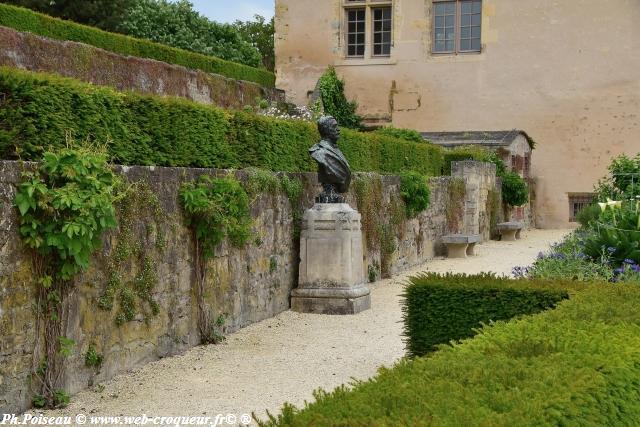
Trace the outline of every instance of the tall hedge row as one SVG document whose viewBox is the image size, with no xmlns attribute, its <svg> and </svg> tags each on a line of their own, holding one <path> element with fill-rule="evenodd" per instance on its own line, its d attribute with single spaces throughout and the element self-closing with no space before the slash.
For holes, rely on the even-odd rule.
<svg viewBox="0 0 640 427">
<path fill-rule="evenodd" d="M 275 75 L 268 71 L 251 67 L 210 56 L 175 48 L 160 44 L 119 34 L 111 33 L 95 28 L 56 18 L 26 9 L 5 4 L 0 4 L 0 25 L 12 28 L 19 31 L 29 32 L 46 37 L 60 40 L 80 42 L 120 54 L 153 59 L 190 68 L 223 75 L 235 79 L 254 82 L 266 87 L 273 87 L 275 83 Z"/>
<path fill-rule="evenodd" d="M 636 425 L 640 417 L 640 349 L 640 286 L 601 283 L 574 293 L 556 309 L 484 327 L 474 338 L 452 346 L 447 346 L 427 357 L 403 360 L 392 369 L 382 369 L 376 378 L 329 392 L 316 392 L 314 401 L 299 409 L 287 404 L 278 416 L 266 421 L 261 425 L 294 426 L 386 426 L 409 425 L 458 426 L 627 426 Z"/>
<path fill-rule="evenodd" d="M 491 274 L 485 274 L 476 276 L 425 274 L 411 279 L 404 292 L 404 330 L 409 356 L 423 356 L 436 350 L 439 345 L 471 337 L 482 324 L 493 321 L 508 320 L 517 316 L 537 313 L 554 307 L 561 301 L 570 297 L 567 288 L 555 284 L 535 283 L 525 280 L 515 281 L 505 277 L 497 277 Z"/>
<path fill-rule="evenodd" d="M 72 132 L 75 139 L 90 139 L 100 143 L 109 142 L 109 152 L 117 164 L 224 168 L 240 168 L 252 166 L 279 171 L 314 171 L 316 167 L 308 154 L 308 148 L 320 139 L 315 124 L 298 121 L 280 120 L 244 112 L 229 111 L 176 98 L 167 98 L 118 92 L 110 88 L 94 86 L 66 78 L 5 68 L 0 68 L 0 156 L 5 159 L 20 157 L 25 160 L 38 159 L 44 148 L 63 145 L 67 132 Z M 355 170 L 397 173 L 403 170 L 413 170 L 426 175 L 439 175 L 443 164 L 442 149 L 430 144 L 418 144 L 386 136 L 345 130 L 339 144 Z"/>
</svg>

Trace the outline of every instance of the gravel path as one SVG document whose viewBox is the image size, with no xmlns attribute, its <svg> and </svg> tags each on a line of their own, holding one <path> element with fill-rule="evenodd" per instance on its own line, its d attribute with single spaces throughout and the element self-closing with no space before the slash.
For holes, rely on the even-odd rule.
<svg viewBox="0 0 640 427">
<path fill-rule="evenodd" d="M 312 391 L 318 388 L 331 389 L 354 378 L 365 379 L 374 375 L 380 366 L 390 366 L 405 354 L 401 334 L 400 294 L 406 277 L 422 271 L 476 273 L 486 271 L 509 275 L 513 266 L 530 264 L 539 252 L 547 249 L 551 243 L 559 241 L 568 232 L 563 230 L 533 230 L 523 233 L 523 240 L 515 242 L 488 242 L 478 247 L 476 257 L 460 260 L 436 259 L 401 275 L 372 285 L 372 309 L 356 316 L 332 316 L 301 314 L 289 311 L 230 335 L 223 344 L 195 348 L 183 355 L 157 361 L 129 374 L 119 376 L 104 384 L 100 391 L 86 390 L 73 397 L 71 406 L 62 411 L 49 411 L 47 415 L 74 415 L 79 413 L 110 416 L 147 414 L 156 416 L 238 414 L 255 412 L 262 417 L 266 409 L 276 413 L 286 400 L 297 405 L 312 398 Z"/>
</svg>

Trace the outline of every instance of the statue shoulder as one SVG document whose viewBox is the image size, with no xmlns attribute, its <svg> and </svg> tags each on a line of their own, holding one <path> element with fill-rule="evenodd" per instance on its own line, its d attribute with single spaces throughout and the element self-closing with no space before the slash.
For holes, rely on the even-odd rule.
<svg viewBox="0 0 640 427">
<path fill-rule="evenodd" d="M 309 152 L 313 153 L 319 150 L 326 149 L 332 149 L 331 145 L 328 141 L 322 140 L 321 141 L 313 145 L 309 150 Z"/>
</svg>

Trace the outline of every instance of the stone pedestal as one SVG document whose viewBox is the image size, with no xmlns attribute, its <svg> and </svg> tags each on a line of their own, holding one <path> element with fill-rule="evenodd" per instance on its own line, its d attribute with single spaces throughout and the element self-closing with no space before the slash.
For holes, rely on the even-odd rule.
<svg viewBox="0 0 640 427">
<path fill-rule="evenodd" d="M 354 314 L 370 308 L 370 292 L 365 283 L 363 265 L 361 215 L 347 204 L 341 203 L 316 203 L 313 208 L 306 211 L 303 218 L 300 247 L 299 287 L 292 291 L 291 306 L 294 311 L 306 313 L 329 314 Z"/>
</svg>

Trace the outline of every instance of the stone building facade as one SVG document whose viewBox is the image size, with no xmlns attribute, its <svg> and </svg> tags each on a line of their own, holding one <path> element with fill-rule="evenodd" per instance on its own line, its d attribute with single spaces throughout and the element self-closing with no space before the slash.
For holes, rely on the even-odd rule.
<svg viewBox="0 0 640 427">
<path fill-rule="evenodd" d="M 509 129 L 525 129 L 536 143 L 531 172 L 536 186 L 536 224 L 545 228 L 569 226 L 574 196 L 589 193 L 598 179 L 604 175 L 611 158 L 622 153 L 633 154 L 640 151 L 640 57 L 640 3 L 636 0 L 574 0 L 570 1 L 460 0 L 276 0 L 276 48 L 278 87 L 285 90 L 290 101 L 305 105 L 320 76 L 330 64 L 346 82 L 347 96 L 359 102 L 359 111 L 371 125 L 405 127 L 427 132 Z"/>
</svg>

